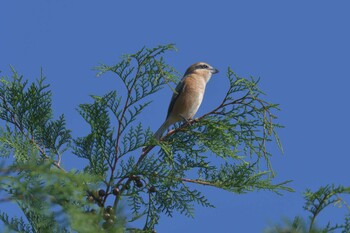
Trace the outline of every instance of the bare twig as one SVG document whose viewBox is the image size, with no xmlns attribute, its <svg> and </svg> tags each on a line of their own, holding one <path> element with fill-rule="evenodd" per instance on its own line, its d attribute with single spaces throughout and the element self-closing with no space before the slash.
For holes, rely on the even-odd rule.
<svg viewBox="0 0 350 233">
<path fill-rule="evenodd" d="M 217 186 L 215 183 L 213 183 L 206 181 L 201 180 L 197 180 L 186 178 L 180 178 L 181 181 L 192 183 L 203 185 L 208 186 L 218 187 Z"/>
</svg>

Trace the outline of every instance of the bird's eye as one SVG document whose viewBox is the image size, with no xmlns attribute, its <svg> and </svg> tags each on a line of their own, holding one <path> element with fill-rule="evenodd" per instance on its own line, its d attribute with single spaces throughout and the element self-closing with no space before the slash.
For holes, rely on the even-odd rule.
<svg viewBox="0 0 350 233">
<path fill-rule="evenodd" d="M 208 65 L 205 64 L 200 67 L 203 69 L 208 69 Z"/>
</svg>

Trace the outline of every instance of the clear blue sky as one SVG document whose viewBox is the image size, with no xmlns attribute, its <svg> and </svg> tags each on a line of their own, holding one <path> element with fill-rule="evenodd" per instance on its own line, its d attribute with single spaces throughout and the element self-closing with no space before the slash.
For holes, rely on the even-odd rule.
<svg viewBox="0 0 350 233">
<path fill-rule="evenodd" d="M 260 232 L 270 223 L 278 222 L 284 217 L 290 218 L 303 213 L 302 192 L 307 188 L 314 188 L 331 183 L 349 185 L 349 168 L 350 160 L 348 147 L 350 127 L 349 87 L 350 83 L 350 1 L 300 1 L 167 1 L 90 1 L 52 0 L 28 1 L 2 0 L 0 4 L 0 69 L 3 75 L 10 75 L 10 63 L 20 73 L 32 80 L 39 76 L 42 67 L 53 92 L 53 103 L 56 115 L 64 113 L 75 136 L 82 135 L 88 131 L 87 126 L 75 110 L 78 104 L 89 102 L 89 94 L 101 94 L 118 88 L 116 80 L 111 78 L 96 78 L 92 68 L 100 63 L 115 64 L 122 54 L 134 52 L 143 46 L 151 47 L 160 44 L 175 43 L 179 51 L 168 55 L 168 61 L 182 73 L 193 62 L 206 61 L 222 71 L 210 81 L 203 103 L 197 115 L 201 115 L 220 103 L 228 82 L 223 73 L 229 65 L 239 75 L 261 77 L 261 86 L 270 101 L 279 103 L 282 109 L 279 122 L 287 127 L 279 131 L 285 151 L 283 156 L 273 144 L 270 148 L 274 154 L 272 162 L 277 174 L 276 182 L 290 179 L 295 180 L 291 185 L 297 192 L 278 196 L 269 192 L 256 192 L 244 195 L 237 195 L 215 189 L 201 188 L 216 207 L 215 209 L 197 208 L 195 220 L 178 215 L 173 218 L 163 218 L 157 228 L 158 232 L 176 233 L 181 232 Z M 145 123 L 155 130 L 164 119 L 171 94 L 171 89 L 162 89 L 145 116 Z M 342 211 L 332 210 L 319 217 L 320 224 L 325 224 L 330 217 L 338 220 Z M 82 167 L 71 155 L 67 155 L 63 163 L 66 168 Z"/>
</svg>

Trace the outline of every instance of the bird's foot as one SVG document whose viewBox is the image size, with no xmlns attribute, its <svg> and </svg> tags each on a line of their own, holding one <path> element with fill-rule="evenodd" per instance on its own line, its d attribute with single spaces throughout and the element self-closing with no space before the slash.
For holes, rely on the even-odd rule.
<svg viewBox="0 0 350 233">
<path fill-rule="evenodd" d="M 185 118 L 183 117 L 184 122 L 189 125 L 190 125 L 190 126 L 199 121 L 199 119 L 197 118 Z"/>
</svg>

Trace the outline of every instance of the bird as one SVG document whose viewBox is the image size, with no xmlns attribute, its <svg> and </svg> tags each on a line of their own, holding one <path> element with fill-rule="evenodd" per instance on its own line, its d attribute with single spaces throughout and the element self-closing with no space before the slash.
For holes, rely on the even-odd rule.
<svg viewBox="0 0 350 233">
<path fill-rule="evenodd" d="M 202 102 L 206 86 L 212 75 L 218 73 L 219 70 L 204 62 L 198 62 L 191 65 L 186 71 L 182 79 L 176 87 L 171 99 L 168 109 L 166 120 L 164 122 L 159 128 L 153 136 L 158 140 L 162 137 L 163 133 L 173 124 L 180 121 L 187 122 L 192 119 L 198 110 Z"/>
</svg>

